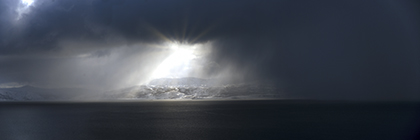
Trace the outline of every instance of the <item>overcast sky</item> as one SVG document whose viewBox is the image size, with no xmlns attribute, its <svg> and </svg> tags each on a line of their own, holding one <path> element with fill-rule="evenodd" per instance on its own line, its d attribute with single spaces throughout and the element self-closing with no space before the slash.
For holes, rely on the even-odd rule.
<svg viewBox="0 0 420 140">
<path fill-rule="evenodd" d="M 420 97 L 420 27 L 420 2 L 413 0 L 354 0 L 348 1 L 326 0 L 152 0 L 33 0 L 34 3 L 16 0 L 0 0 L 0 84 L 27 84 L 40 87 L 74 87 L 108 89 L 120 88 L 145 83 L 163 60 L 171 55 L 168 49 L 168 41 L 200 45 L 200 59 L 194 60 L 195 64 L 189 76 L 204 78 L 223 78 L 238 82 L 259 81 L 276 84 L 285 88 L 287 92 L 297 97 L 326 99 L 369 98 L 382 98 L 391 99 Z"/>
</svg>

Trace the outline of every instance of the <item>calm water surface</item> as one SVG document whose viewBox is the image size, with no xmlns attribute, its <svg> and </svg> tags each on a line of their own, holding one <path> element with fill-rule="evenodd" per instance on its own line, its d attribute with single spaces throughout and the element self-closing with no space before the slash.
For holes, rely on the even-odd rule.
<svg viewBox="0 0 420 140">
<path fill-rule="evenodd" d="M 67 139 L 71 140 L 80 139 L 188 139 L 194 140 L 199 139 L 295 139 L 344 140 L 394 140 L 415 139 L 419 137 L 420 127 L 420 103 L 388 102 L 337 102 L 303 101 L 265 100 L 256 100 L 252 101 L 188 101 L 144 102 L 31 102 L 27 103 L 7 102 L 0 103 L 0 140 L 26 140 Z"/>
</svg>

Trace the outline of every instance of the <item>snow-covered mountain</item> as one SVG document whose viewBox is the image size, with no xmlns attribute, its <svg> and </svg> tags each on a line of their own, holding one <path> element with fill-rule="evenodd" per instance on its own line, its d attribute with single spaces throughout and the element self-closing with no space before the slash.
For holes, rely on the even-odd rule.
<svg viewBox="0 0 420 140">
<path fill-rule="evenodd" d="M 123 99 L 121 98 L 130 99 L 143 99 L 147 100 L 158 99 L 236 99 L 259 98 L 276 98 L 280 97 L 280 90 L 274 87 L 265 87 L 261 85 L 252 85 L 243 84 L 239 85 L 229 85 L 209 87 L 207 86 L 173 86 L 151 85 L 147 85 L 137 86 L 119 90 L 110 91 L 104 94 L 104 97 L 108 99 Z"/>
<path fill-rule="evenodd" d="M 0 101 L 19 101 L 36 100 L 44 100 L 44 97 L 43 97 L 38 94 L 33 92 L 27 87 L 21 87 L 19 88 L 0 88 Z"/>
<path fill-rule="evenodd" d="M 136 86 L 119 90 L 111 91 L 104 93 L 104 97 L 108 99 L 119 99 L 123 98 L 128 99 L 143 99 L 147 100 L 154 99 L 231 99 L 264 98 L 278 98 L 282 95 L 280 89 L 273 86 L 255 83 L 241 84 L 226 84 L 224 85 L 216 84 L 215 80 L 208 79 L 204 79 L 188 77 L 189 78 L 165 78 L 153 80 L 147 85 Z"/>
<path fill-rule="evenodd" d="M 87 95 L 88 94 L 97 94 L 99 91 L 85 89 L 71 88 L 40 88 L 29 86 L 23 86 L 25 87 L 9 88 L 0 88 L 0 101 L 31 101 L 52 100 L 75 100 L 82 99 L 82 97 Z"/>
<path fill-rule="evenodd" d="M 165 99 L 243 99 L 266 98 L 279 98 L 283 92 L 278 88 L 264 84 L 257 83 L 237 84 L 216 84 L 216 80 L 195 78 L 190 77 L 188 78 L 167 78 L 152 80 L 149 84 L 137 86 L 116 90 L 102 92 L 94 90 L 65 88 L 53 89 L 39 88 L 28 86 L 17 88 L 0 88 L 0 101 L 16 101 L 39 100 L 105 100 L 128 99 L 148 100 Z"/>
<path fill-rule="evenodd" d="M 157 85 L 174 86 L 211 86 L 215 85 L 215 84 L 214 80 L 204 79 L 191 77 L 188 77 L 184 78 L 165 78 L 155 79 L 150 82 L 149 81 L 149 85 Z"/>
</svg>

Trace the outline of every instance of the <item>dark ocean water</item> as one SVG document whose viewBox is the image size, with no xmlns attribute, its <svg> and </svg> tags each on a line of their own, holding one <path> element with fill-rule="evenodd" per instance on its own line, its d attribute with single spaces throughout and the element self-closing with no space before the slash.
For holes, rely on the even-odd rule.
<svg viewBox="0 0 420 140">
<path fill-rule="evenodd" d="M 121 140 L 128 139 L 189 139 L 193 140 L 200 139 L 280 139 L 303 140 L 311 139 L 326 140 L 394 140 L 415 139 L 419 137 L 420 127 L 420 103 L 408 102 L 339 102 L 303 101 L 264 100 L 250 100 L 246 101 L 193 101 L 139 102 L 21 102 L 0 102 L 0 140 L 42 140 L 51 139 L 60 140 L 67 139 L 71 140 L 88 139 L 117 139 Z"/>
</svg>

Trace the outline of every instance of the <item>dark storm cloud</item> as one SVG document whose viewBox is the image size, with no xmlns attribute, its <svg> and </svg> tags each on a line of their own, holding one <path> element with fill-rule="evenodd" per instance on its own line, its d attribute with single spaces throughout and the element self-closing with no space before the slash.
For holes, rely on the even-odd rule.
<svg viewBox="0 0 420 140">
<path fill-rule="evenodd" d="M 255 80 L 283 83 L 292 96 L 306 98 L 338 98 L 342 99 L 367 98 L 382 98 L 386 99 L 419 97 L 419 50 L 419 3 L 415 1 L 361 1 L 336 1 L 332 0 L 316 1 L 267 0 L 263 1 L 249 0 L 214 0 L 210 1 L 184 0 L 180 1 L 170 0 L 73 0 L 37 1 L 20 20 L 16 20 L 15 6 L 19 2 L 10 0 L 0 4 L 1 19 L 0 32 L 0 53 L 3 57 L 1 63 L 1 80 L 9 82 L 35 82 L 41 78 L 43 71 L 52 71 L 51 68 L 64 67 L 69 63 L 77 63 L 60 57 L 68 55 L 73 56 L 88 55 L 90 59 L 119 56 L 114 64 L 126 60 L 121 52 L 131 52 L 117 49 L 122 46 L 129 46 L 143 55 L 153 52 L 151 48 L 143 47 L 137 43 L 159 43 L 166 39 L 198 43 L 212 41 L 213 48 L 209 63 L 215 64 L 219 68 L 228 67 L 241 72 L 242 81 Z M 93 78 L 80 80 L 74 79 L 74 83 L 85 81 L 106 85 L 112 84 L 114 80 L 100 78 L 108 73 L 118 73 L 119 78 L 128 70 L 118 70 L 117 66 L 121 69 L 130 69 L 124 64 L 91 67 L 112 70 L 103 70 L 103 75 L 96 74 Z M 59 77 L 59 72 L 52 78 L 67 81 L 68 77 Z M 53 57 L 36 56 L 41 58 L 33 60 L 34 54 L 55 56 Z M 11 56 L 24 56 L 27 58 L 11 59 Z M 76 75 L 83 77 L 83 70 L 79 70 Z M 138 64 L 147 64 L 145 59 Z M 91 63 L 103 61 L 98 59 Z M 218 73 L 211 70 L 208 73 Z"/>
<path fill-rule="evenodd" d="M 260 15 L 277 13 L 274 6 L 269 5 L 274 2 L 267 3 L 254 1 L 243 1 L 239 2 L 231 1 L 149 1 L 120 1 L 112 0 L 106 1 L 92 0 L 88 1 L 82 0 L 67 1 L 63 0 L 61 1 L 37 1 L 22 18 L 15 23 L 5 22 L 2 36 L 3 40 L 1 50 L 1 54 L 18 53 L 51 50 L 57 47 L 58 40 L 67 39 L 73 39 L 95 41 L 109 41 L 107 37 L 117 34 L 120 35 L 130 43 L 138 41 L 147 42 L 162 41 L 160 34 L 165 36 L 169 39 L 182 40 L 193 42 L 207 41 L 221 36 L 234 36 L 249 32 L 253 28 L 260 28 L 266 25 L 273 27 L 260 20 L 271 20 L 272 17 L 262 17 Z M 9 6 L 4 14 L 9 14 L 7 20 L 14 20 L 16 16 L 15 9 L 11 5 L 17 5 L 18 1 L 9 1 Z M 270 22 L 278 22 L 279 19 L 274 19 Z"/>
</svg>

